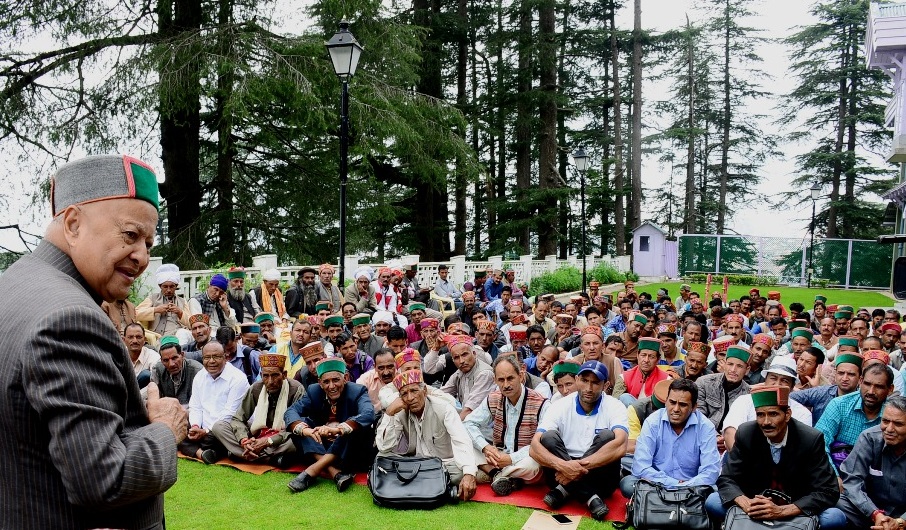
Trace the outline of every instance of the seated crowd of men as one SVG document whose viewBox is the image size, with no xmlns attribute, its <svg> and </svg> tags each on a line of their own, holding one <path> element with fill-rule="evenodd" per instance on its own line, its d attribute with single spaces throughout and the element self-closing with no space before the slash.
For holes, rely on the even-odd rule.
<svg viewBox="0 0 906 530">
<path fill-rule="evenodd" d="M 209 464 L 227 458 L 287 467 L 299 463 L 309 466 L 287 485 L 298 493 L 327 476 L 342 493 L 379 453 L 441 458 L 462 499 L 472 498 L 479 482 L 503 497 L 529 483 L 546 482 L 545 505 L 557 510 L 570 498 L 585 502 L 593 518 L 602 520 L 609 511 L 604 501 L 618 489 L 628 498 L 640 479 L 671 487 L 702 486 L 713 488 L 705 507 L 716 523 L 736 504 L 752 518 L 769 521 L 801 514 L 818 516 L 822 528 L 904 528 L 906 489 L 897 487 L 906 474 L 906 397 L 902 396 L 906 335 L 898 311 L 859 311 L 817 295 L 810 313 L 799 303 L 783 304 L 776 290 L 763 297 L 756 288 L 739 300 L 697 295 L 685 284 L 674 301 L 661 289 L 654 298 L 627 281 L 614 308 L 597 283 L 565 305 L 550 296 L 538 296 L 532 305 L 509 271 L 481 271 L 462 288 L 449 283 L 445 267 L 435 287 L 442 301 L 417 284 L 414 266 L 405 271 L 359 269 L 341 297 L 330 265 L 299 270 L 297 282 L 282 294 L 277 270 L 264 271 L 261 285 L 245 290 L 246 271 L 238 267 L 212 277 L 206 290 L 187 301 L 176 294 L 181 275 L 175 265 L 163 265 L 157 272 L 158 291 L 134 308 L 125 300 L 106 309 L 121 330 L 141 387 L 154 380 L 162 396 L 175 397 L 188 409 L 190 430 L 179 451 Z"/>
</svg>

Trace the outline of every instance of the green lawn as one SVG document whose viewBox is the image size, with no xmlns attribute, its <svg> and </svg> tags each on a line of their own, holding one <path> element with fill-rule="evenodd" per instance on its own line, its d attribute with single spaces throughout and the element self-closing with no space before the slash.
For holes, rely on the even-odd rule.
<svg viewBox="0 0 906 530">
<path fill-rule="evenodd" d="M 861 307 L 893 307 L 894 301 L 891 297 L 881 292 L 857 290 L 803 288 L 782 286 L 776 287 L 768 287 L 758 286 L 762 296 L 766 296 L 768 291 L 775 290 L 782 292 L 781 302 L 788 307 L 791 302 L 802 302 L 810 312 L 816 294 L 821 294 L 827 297 L 829 304 L 846 304 L 854 306 L 857 310 Z M 666 288 L 673 300 L 679 295 L 679 288 L 682 282 L 642 284 L 636 286 L 636 292 L 648 292 L 654 297 L 659 288 Z M 749 293 L 750 286 L 738 286 L 730 284 L 728 295 L 729 299 L 737 299 L 741 296 Z M 705 296 L 705 284 L 691 284 L 692 290 Z M 722 277 L 715 275 L 712 290 L 721 291 Z"/>
<path fill-rule="evenodd" d="M 242 472 L 226 466 L 207 466 L 198 462 L 180 459 L 178 463 L 178 481 L 166 494 L 166 522 L 168 527 L 178 529 L 283 529 L 316 528 L 320 530 L 343 530 L 365 528 L 379 528 L 388 529 L 405 528 L 434 529 L 512 530 L 521 528 L 533 510 L 491 503 L 469 502 L 428 511 L 399 511 L 375 506 L 366 487 L 355 485 L 342 494 L 337 492 L 332 482 L 323 479 L 314 488 L 298 494 L 292 494 L 286 485 L 294 475 L 278 472 L 270 472 L 260 476 Z M 587 530 L 610 530 L 610 523 L 599 523 L 584 516 L 579 528 Z"/>
</svg>

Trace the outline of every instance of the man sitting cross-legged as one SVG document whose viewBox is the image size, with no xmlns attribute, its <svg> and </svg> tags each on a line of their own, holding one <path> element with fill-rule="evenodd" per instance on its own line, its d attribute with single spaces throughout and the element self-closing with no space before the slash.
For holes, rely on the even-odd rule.
<svg viewBox="0 0 906 530">
<path fill-rule="evenodd" d="M 397 375 L 393 383 L 399 392 L 403 409 L 395 414 L 385 414 L 377 430 L 376 445 L 380 454 L 396 454 L 440 458 L 449 473 L 452 483 L 458 485 L 460 499 L 469 500 L 475 494 L 477 468 L 471 441 L 455 408 L 449 400 L 430 395 L 419 370 L 408 370 Z"/>
<path fill-rule="evenodd" d="M 287 409 L 304 395 L 304 389 L 298 381 L 287 379 L 285 370 L 286 356 L 278 354 L 260 354 L 260 380 L 254 383 L 246 393 L 239 407 L 229 421 L 222 420 L 217 422 L 212 429 L 213 434 L 234 458 L 250 461 L 267 460 L 278 467 L 287 467 L 289 463 L 286 455 L 296 450 L 285 427 L 284 416 Z"/>
<path fill-rule="evenodd" d="M 715 486 L 720 470 L 720 456 L 717 449 L 716 432 L 711 422 L 696 408 L 698 389 L 694 382 L 682 378 L 669 383 L 665 406 L 656 410 L 645 419 L 641 432 L 636 442 L 631 475 L 621 479 L 620 488 L 626 498 L 632 497 L 635 485 L 640 479 L 647 480 L 669 487 L 682 486 Z"/>
<path fill-rule="evenodd" d="M 616 399 L 602 392 L 608 377 L 606 366 L 597 361 L 589 361 L 580 366 L 575 397 L 561 399 L 551 405 L 539 424 L 538 430 L 532 441 L 530 455 L 543 467 L 548 483 L 553 487 L 543 500 L 552 509 L 559 509 L 571 496 L 587 503 L 593 519 L 603 520 L 609 510 L 602 499 L 610 496 L 617 487 L 620 479 L 620 459 L 626 452 L 628 421 L 626 407 Z"/>
<path fill-rule="evenodd" d="M 540 467 L 529 455 L 531 440 L 543 415 L 549 404 L 545 397 L 523 384 L 523 373 L 519 361 L 511 354 L 503 354 L 492 363 L 498 390 L 491 392 L 486 400 L 474 411 L 467 416 L 464 423 L 476 451 L 476 461 L 481 471 L 479 481 L 491 482 L 493 491 L 498 495 L 506 496 L 516 489 L 540 476 Z"/>
<path fill-rule="evenodd" d="M 341 358 L 327 358 L 315 365 L 320 384 L 309 386 L 305 395 L 287 410 L 284 418 L 298 452 L 305 459 L 312 459 L 316 461 L 287 485 L 294 492 L 300 492 L 314 485 L 317 476 L 325 470 L 336 483 L 337 491 L 345 491 L 354 481 L 353 470 L 371 461 L 374 438 L 372 427 L 376 415 L 366 388 L 361 385 L 347 382 L 347 366 Z"/>
<path fill-rule="evenodd" d="M 237 409 L 249 386 L 245 374 L 227 362 L 222 345 L 216 342 L 208 342 L 202 350 L 202 362 L 204 369 L 195 376 L 188 409 L 190 426 L 187 438 L 179 445 L 179 449 L 183 454 L 200 459 L 207 464 L 212 464 L 227 454 L 222 444 L 216 439 L 211 431 L 215 423 L 221 420 L 229 420 Z"/>
<path fill-rule="evenodd" d="M 735 443 L 725 459 L 718 483 L 718 491 L 707 498 L 705 505 L 713 522 L 719 523 L 733 504 L 738 505 L 751 519 L 768 522 L 800 515 L 818 516 L 822 530 L 830 530 L 844 527 L 846 523 L 845 515 L 835 507 L 840 495 L 832 467 L 825 451 L 822 433 L 792 418 L 788 398 L 790 389 L 786 386 L 763 387 L 751 394 L 756 412 L 756 421 L 743 423 L 737 431 Z"/>
</svg>

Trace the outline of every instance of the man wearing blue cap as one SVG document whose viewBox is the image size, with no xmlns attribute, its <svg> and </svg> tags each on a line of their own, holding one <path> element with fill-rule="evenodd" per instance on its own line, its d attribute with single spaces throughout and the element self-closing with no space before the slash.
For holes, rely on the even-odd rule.
<svg viewBox="0 0 906 530">
<path fill-rule="evenodd" d="M 530 454 L 542 467 L 551 490 L 543 500 L 552 509 L 559 509 L 570 496 L 587 503 L 591 516 L 597 520 L 603 520 L 609 510 L 602 499 L 609 497 L 618 486 L 620 478 L 620 459 L 625 455 L 628 436 L 628 419 L 626 407 L 616 399 L 604 393 L 604 386 L 608 379 L 608 371 L 604 364 L 597 361 L 588 361 L 581 366 L 577 376 L 575 397 L 561 399 L 552 404 L 540 422 L 531 444 Z"/>
<path fill-rule="evenodd" d="M 236 327 L 238 323 L 234 309 L 230 306 L 228 297 L 226 293 L 229 284 L 227 278 L 221 274 L 215 274 L 211 279 L 206 290 L 198 294 L 189 300 L 189 310 L 192 315 L 199 314 L 208 315 L 210 327 L 214 333 L 221 326 Z"/>
</svg>

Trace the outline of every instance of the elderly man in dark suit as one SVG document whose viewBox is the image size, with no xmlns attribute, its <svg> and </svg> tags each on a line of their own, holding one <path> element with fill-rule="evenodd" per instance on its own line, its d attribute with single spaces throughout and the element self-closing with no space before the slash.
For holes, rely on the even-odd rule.
<svg viewBox="0 0 906 530">
<path fill-rule="evenodd" d="M 163 528 L 163 494 L 176 480 L 176 444 L 186 436 L 187 415 L 175 398 L 160 398 L 157 386 L 149 383 L 147 408 L 143 402 L 124 342 L 99 304 L 126 299 L 135 280 L 146 269 L 158 219 L 158 192 L 155 174 L 145 163 L 127 156 L 93 156 L 63 166 L 51 180 L 52 221 L 38 247 L 9 268 L 0 280 L 0 296 L 12 302 L 0 308 L 0 347 L 5 355 L 7 369 L 0 372 L 0 483 L 0 528 L 131 528 L 152 529 Z"/>
<path fill-rule="evenodd" d="M 756 421 L 743 423 L 737 430 L 735 442 L 724 462 L 721 474 L 717 482 L 718 492 L 710 494 L 706 502 L 706 509 L 715 521 L 723 520 L 730 506 L 737 505 L 753 520 L 770 521 L 802 515 L 818 516 L 821 530 L 837 529 L 846 527 L 846 516 L 836 506 L 840 493 L 835 474 L 825 451 L 823 436 L 820 432 L 792 418 L 789 406 L 789 388 L 785 386 L 759 388 L 751 393 L 756 412 Z M 782 502 L 780 498 L 788 498 L 788 502 Z"/>
</svg>

